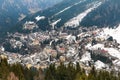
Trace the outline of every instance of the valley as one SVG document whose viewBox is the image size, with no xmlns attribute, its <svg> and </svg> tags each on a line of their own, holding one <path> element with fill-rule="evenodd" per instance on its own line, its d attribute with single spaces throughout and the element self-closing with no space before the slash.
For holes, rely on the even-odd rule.
<svg viewBox="0 0 120 80">
<path fill-rule="evenodd" d="M 20 1 L 10 0 L 0 0 L 0 11 L 1 9 L 0 16 L 0 70 L 3 74 L 0 73 L 0 80 L 10 80 L 8 79 L 17 80 L 119 80 L 120 78 L 120 37 L 119 39 L 120 33 L 120 1 L 118 0 L 73 0 L 64 0 L 66 1 L 58 0 L 24 0 Z M 6 75 L 4 71 L 8 72 Z M 18 74 L 16 71 L 18 68 Z"/>
</svg>

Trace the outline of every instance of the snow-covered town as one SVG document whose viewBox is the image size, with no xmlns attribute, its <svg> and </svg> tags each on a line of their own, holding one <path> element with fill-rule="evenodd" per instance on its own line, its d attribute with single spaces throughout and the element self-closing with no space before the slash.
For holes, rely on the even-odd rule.
<svg viewBox="0 0 120 80">
<path fill-rule="evenodd" d="M 120 0 L 0 0 L 0 80 L 120 80 Z"/>
<path fill-rule="evenodd" d="M 84 28 L 80 27 L 80 28 L 73 31 L 64 29 L 58 30 L 60 31 L 54 30 L 43 32 L 36 32 L 28 34 L 20 34 L 22 33 L 9 34 L 8 37 L 10 38 L 6 39 L 6 42 L 2 44 L 0 48 L 0 52 L 1 58 L 7 58 L 9 64 L 17 63 L 21 63 L 23 65 L 27 66 L 28 68 L 33 67 L 39 68 L 43 68 L 43 69 L 47 67 L 52 63 L 55 63 L 57 67 L 62 61 L 65 64 L 69 64 L 67 63 L 71 62 L 75 64 L 77 63 L 75 62 L 79 62 L 83 68 L 88 69 L 88 70 L 91 69 L 91 66 L 95 66 L 96 69 L 114 70 L 118 71 L 120 67 L 120 41 L 119 34 L 120 26 L 117 26 L 119 27 L 113 29 L 107 28 L 99 28 L 95 27 L 89 28 Z"/>
</svg>

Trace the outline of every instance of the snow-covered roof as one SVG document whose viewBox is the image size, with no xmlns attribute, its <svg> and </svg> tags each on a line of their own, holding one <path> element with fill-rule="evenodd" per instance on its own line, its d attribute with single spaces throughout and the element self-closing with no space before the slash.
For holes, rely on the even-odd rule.
<svg viewBox="0 0 120 80">
<path fill-rule="evenodd" d="M 87 61 L 91 61 L 91 56 L 89 52 L 87 52 L 81 57 L 83 58 L 79 61 L 83 62 Z"/>
<path fill-rule="evenodd" d="M 99 48 L 103 49 L 104 48 L 104 44 L 97 44 L 93 46 L 89 43 L 90 44 L 86 45 L 86 49 L 87 48 L 91 50 L 95 50 Z"/>
<path fill-rule="evenodd" d="M 112 56 L 117 58 L 120 59 L 120 53 L 117 49 L 113 48 L 104 48 L 104 50 L 108 51 L 108 53 Z"/>
<path fill-rule="evenodd" d="M 106 67 L 106 65 L 102 62 L 98 60 L 94 63 L 96 64 L 94 65 L 96 69 L 101 69 Z"/>
<path fill-rule="evenodd" d="M 92 44 L 89 44 L 85 47 L 91 50 L 97 50 L 99 48 L 103 49 L 109 53 L 107 54 L 111 54 L 110 55 L 119 59 L 120 59 L 120 51 L 114 48 L 106 48 L 105 49 L 104 44 L 97 44 L 93 46 L 90 45 Z"/>
</svg>

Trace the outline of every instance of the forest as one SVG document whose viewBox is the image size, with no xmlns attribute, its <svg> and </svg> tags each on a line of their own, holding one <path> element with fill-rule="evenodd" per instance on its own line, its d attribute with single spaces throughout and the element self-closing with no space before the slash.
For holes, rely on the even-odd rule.
<svg viewBox="0 0 120 80">
<path fill-rule="evenodd" d="M 118 72 L 119 73 L 112 71 L 108 71 L 110 72 L 103 70 L 96 70 L 94 66 L 92 67 L 90 71 L 87 71 L 81 68 L 79 64 L 80 63 L 76 63 L 76 65 L 73 65 L 73 63 L 69 63 L 68 65 L 65 65 L 62 63 L 61 62 L 59 66 L 54 65 L 56 64 L 52 64 L 46 69 L 37 69 L 33 67 L 29 69 L 21 64 L 18 63 L 10 65 L 9 63 L 8 65 L 7 59 L 0 59 L 0 80 L 120 80 L 120 73 Z"/>
</svg>

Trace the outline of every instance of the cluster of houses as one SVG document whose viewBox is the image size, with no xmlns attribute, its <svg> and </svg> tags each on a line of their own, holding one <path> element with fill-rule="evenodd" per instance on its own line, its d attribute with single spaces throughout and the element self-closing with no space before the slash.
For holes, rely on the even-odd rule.
<svg viewBox="0 0 120 80">
<path fill-rule="evenodd" d="M 117 62 L 120 62 L 119 59 L 120 57 L 112 56 L 114 55 L 110 54 L 108 50 L 112 48 L 118 51 L 120 55 L 120 44 L 110 36 L 102 37 L 101 36 L 100 31 L 101 33 L 102 29 L 92 28 L 94 29 L 88 28 L 79 28 L 82 30 L 79 32 L 75 33 L 75 36 L 72 32 L 68 31 L 64 32 L 60 31 L 42 32 L 37 32 L 28 34 L 24 34 L 16 33 L 12 35 L 8 36 L 11 37 L 11 36 L 13 37 L 7 40 L 11 43 L 11 47 L 15 48 L 17 47 L 20 49 L 25 47 L 25 49 L 22 49 L 24 53 L 24 50 L 29 51 L 29 53 L 23 54 L 22 54 L 18 52 L 17 53 L 11 52 L 6 51 L 5 46 L 4 49 L 0 48 L 1 51 L 2 49 L 1 56 L 2 58 L 4 54 L 4 57 L 8 59 L 9 64 L 12 64 L 18 62 L 22 64 L 27 66 L 28 68 L 33 67 L 40 68 L 44 68 L 48 67 L 51 63 L 56 63 L 54 64 L 58 65 L 62 62 L 66 64 L 67 64 L 70 62 L 74 63 L 79 62 L 81 66 L 86 69 L 90 69 L 91 66 L 96 66 L 96 68 L 101 69 L 111 69 L 111 65 L 116 66 L 114 65 L 118 64 L 113 61 L 117 60 Z M 100 66 L 101 64 L 103 66 Z M 30 25 L 32 24 L 31 22 Z M 27 45 L 26 47 L 24 46 Z M 98 65 L 99 63 L 100 65 Z"/>
<path fill-rule="evenodd" d="M 35 22 L 31 21 L 27 21 L 23 26 L 23 29 L 28 30 L 32 30 L 39 27 L 37 25 Z"/>
</svg>

